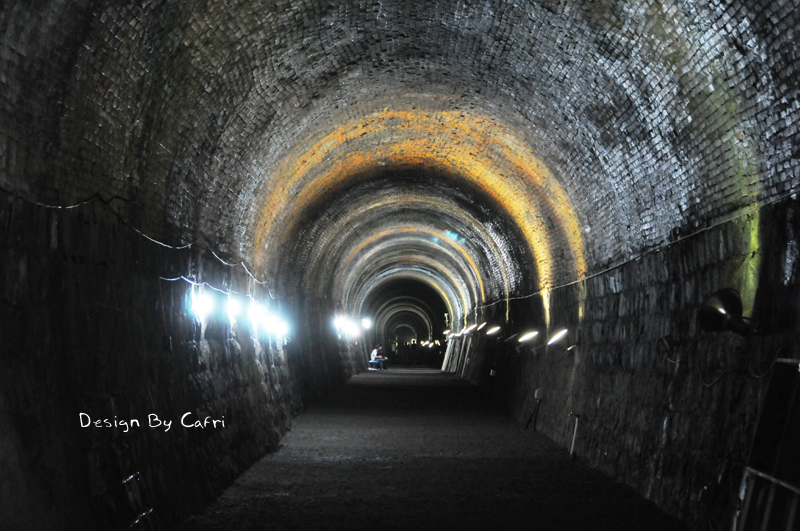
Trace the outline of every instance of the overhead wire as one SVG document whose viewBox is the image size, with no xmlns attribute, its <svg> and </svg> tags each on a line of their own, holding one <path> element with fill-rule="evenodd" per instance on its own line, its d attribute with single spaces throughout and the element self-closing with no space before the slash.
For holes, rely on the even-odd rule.
<svg viewBox="0 0 800 531">
<path fill-rule="evenodd" d="M 548 287 L 541 289 L 529 294 L 515 297 L 506 297 L 485 305 L 479 305 L 478 308 L 485 308 L 510 301 L 526 299 L 534 297 L 544 292 L 562 289 L 597 277 L 608 273 L 652 254 L 660 252 L 665 249 L 723 225 L 727 224 L 791 197 L 795 196 L 798 192 L 798 188 L 792 188 L 787 192 L 769 201 L 762 203 L 757 206 L 708 226 L 699 229 L 691 233 L 655 248 L 647 250 L 633 257 L 602 270 L 572 281 L 568 282 L 552 287 Z"/>
<path fill-rule="evenodd" d="M 120 213 L 110 206 L 112 202 L 117 200 L 133 204 L 138 202 L 136 200 L 114 195 L 106 199 L 98 191 L 87 198 L 68 205 L 56 205 L 44 203 L 31 199 L 0 185 L 1 191 L 19 200 L 44 208 L 55 210 L 68 210 L 78 208 L 99 200 L 116 217 L 119 222 L 139 235 L 151 242 L 168 249 L 177 250 L 183 250 L 191 248 L 200 241 L 203 235 L 191 242 L 183 245 L 171 245 L 150 236 L 123 219 Z M 209 247 L 210 253 L 222 264 L 229 267 L 236 267 L 241 266 L 251 279 L 261 286 L 269 283 L 265 280 L 263 281 L 254 276 L 243 261 L 236 263 L 230 263 L 224 260 Z M 270 288 L 269 293 L 271 298 L 276 299 Z M 162 280 L 171 280 L 161 277 Z M 178 276 L 175 280 L 182 278 Z"/>
<path fill-rule="evenodd" d="M 783 347 L 776 350 L 772 360 L 769 366 L 764 373 L 760 375 L 756 373 L 751 364 L 748 360 L 748 368 L 752 376 L 758 379 L 762 379 L 767 376 L 774 366 L 780 354 L 783 350 Z"/>
<path fill-rule="evenodd" d="M 555 286 L 541 289 L 529 294 L 513 297 L 506 297 L 488 304 L 476 306 L 476 310 L 515 300 L 529 299 L 547 291 L 553 291 L 558 290 L 587 281 L 620 268 L 626 265 L 663 250 L 693 237 L 751 214 L 797 194 L 797 188 L 792 188 L 787 192 L 769 201 L 762 203 L 757 206 L 709 226 L 699 229 L 692 233 L 660 246 L 643 252 L 636 256 L 602 270 L 572 281 Z M 39 202 L 11 191 L 0 184 L 0 190 L 18 199 L 44 208 L 60 210 L 74 209 L 97 200 L 106 205 L 109 209 L 121 223 L 146 239 L 158 245 L 175 250 L 182 250 L 190 248 L 200 240 L 199 238 L 185 245 L 175 246 L 162 242 L 146 234 L 123 219 L 117 211 L 110 207 L 110 203 L 115 200 L 119 200 L 135 204 L 134 200 L 115 195 L 106 200 L 98 191 L 85 199 L 69 205 L 52 205 Z M 242 260 L 237 264 L 228 263 L 217 255 L 213 250 L 208 248 L 212 255 L 221 263 L 229 267 L 234 267 L 241 265 L 247 274 L 260 286 L 269 282 L 260 280 L 253 275 Z M 270 288 L 269 293 L 271 297 L 275 298 Z"/>
<path fill-rule="evenodd" d="M 195 287 L 206 287 L 228 296 L 234 295 L 247 297 L 252 301 L 263 306 L 249 293 L 245 294 L 232 290 L 225 290 L 214 286 L 205 281 L 201 282 L 198 282 L 182 275 L 174 278 L 158 277 L 160 281 L 175 282 L 182 280 Z M 276 315 L 266 310 L 271 315 Z"/>
</svg>

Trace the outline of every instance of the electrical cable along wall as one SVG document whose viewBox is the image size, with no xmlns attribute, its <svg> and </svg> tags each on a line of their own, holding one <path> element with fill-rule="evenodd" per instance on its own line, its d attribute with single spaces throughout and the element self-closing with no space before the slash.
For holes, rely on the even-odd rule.
<svg viewBox="0 0 800 531">
<path fill-rule="evenodd" d="M 136 521 L 170 525 L 204 503 L 277 440 L 303 405 L 365 368 L 367 349 L 403 326 L 449 346 L 443 367 L 485 386 L 524 423 L 536 404 L 538 428 L 586 459 L 699 528 L 726 526 L 773 357 L 797 358 L 797 318 L 798 60 L 793 36 L 800 19 L 794 2 L 502 1 L 275 2 L 271 0 L 100 2 L 6 2 L 0 9 L 0 167 L 3 271 L 0 436 L 8 471 L 1 508 L 25 528 L 125 528 Z M 694 323 L 696 306 L 720 288 L 737 289 L 758 333 L 746 338 L 703 334 Z M 79 414 L 129 420 L 163 412 L 225 418 L 225 429 L 183 427 L 170 431 L 81 428 Z M 364 318 L 378 326 L 358 328 Z"/>
<path fill-rule="evenodd" d="M 200 248 L 168 249 L 130 230 L 99 204 L 64 211 L 45 208 L 5 195 L 2 202 L 3 219 L 8 223 L 3 242 L 9 260 L 19 268 L 14 288 L 4 296 L 2 333 L 8 353 L 3 380 L 3 415 L 10 423 L 4 433 L 7 451 L 4 455 L 12 471 L 4 480 L 18 486 L 3 502 L 15 505 L 2 513 L 10 528 L 122 528 L 142 517 L 168 525 L 206 505 L 239 473 L 269 449 L 273 449 L 304 402 L 281 330 L 268 328 L 269 319 L 284 308 L 239 265 L 228 266 Z M 51 453 L 47 463 L 36 466 L 30 451 L 35 448 Z"/>
</svg>

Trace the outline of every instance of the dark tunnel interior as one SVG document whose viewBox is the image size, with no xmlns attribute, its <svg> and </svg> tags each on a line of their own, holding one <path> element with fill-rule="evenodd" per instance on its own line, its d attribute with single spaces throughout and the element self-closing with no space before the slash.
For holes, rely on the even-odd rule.
<svg viewBox="0 0 800 531">
<path fill-rule="evenodd" d="M 800 349 L 800 211 L 796 195 L 800 186 L 800 11 L 794 0 L 517 0 L 136 0 L 9 0 L 0 4 L 0 261 L 0 527 L 7 529 L 171 529 L 204 510 L 254 464 L 280 459 L 281 446 L 306 411 L 365 393 L 365 380 L 384 381 L 395 406 L 404 388 L 394 380 L 403 369 L 429 371 L 450 412 L 494 406 L 524 432 L 502 439 L 523 449 L 547 440 L 693 530 L 800 529 L 800 466 L 790 450 L 800 444 Z M 381 344 L 389 360 L 386 374 L 371 371 L 371 350 Z M 186 418 L 226 419 L 225 429 L 181 423 Z M 175 422 L 171 431 L 148 424 L 149 414 Z"/>
</svg>

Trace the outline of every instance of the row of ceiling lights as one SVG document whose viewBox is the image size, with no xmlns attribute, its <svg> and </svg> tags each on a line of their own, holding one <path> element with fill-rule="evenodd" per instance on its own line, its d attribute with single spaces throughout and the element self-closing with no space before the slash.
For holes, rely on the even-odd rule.
<svg viewBox="0 0 800 531">
<path fill-rule="evenodd" d="M 443 333 L 446 337 L 446 339 L 450 339 L 454 337 L 461 337 L 468 334 L 474 330 L 479 331 L 486 327 L 487 323 L 485 322 L 480 325 L 474 324 L 464 328 L 459 332 L 453 332 L 449 329 L 444 331 Z M 500 331 L 500 326 L 495 326 L 490 328 L 486 331 L 486 335 L 493 335 Z"/>
<path fill-rule="evenodd" d="M 345 335 L 350 338 L 357 338 L 361 336 L 362 331 L 370 329 L 372 325 L 371 319 L 367 318 L 362 318 L 357 320 L 349 317 L 341 316 L 335 316 L 333 322 L 338 337 L 341 339 L 342 335 Z"/>
<path fill-rule="evenodd" d="M 289 327 L 285 320 L 267 310 L 265 306 L 248 296 L 249 301 L 247 315 L 253 328 L 253 334 L 257 336 L 259 328 L 265 332 L 279 337 L 286 338 L 289 332 Z M 189 310 L 201 323 L 205 323 L 218 305 L 210 293 L 196 289 L 192 289 L 189 304 Z M 242 312 L 244 299 L 233 294 L 222 292 L 228 297 L 224 307 L 229 321 L 237 321 Z"/>
<path fill-rule="evenodd" d="M 475 324 L 466 327 L 459 332 L 455 333 L 450 330 L 445 330 L 444 333 L 447 339 L 464 336 L 472 332 L 473 330 L 478 331 L 486 327 L 487 323 L 485 322 L 479 325 Z M 551 336 L 546 345 L 551 345 L 563 338 L 568 333 L 568 329 L 562 329 Z M 532 339 L 539 335 L 539 331 L 533 330 L 520 335 L 517 342 L 523 343 Z M 485 331 L 486 335 L 493 335 L 497 333 L 502 329 L 498 326 L 494 326 Z"/>
<path fill-rule="evenodd" d="M 432 348 L 435 346 L 440 345 L 440 342 L 437 340 L 433 341 L 429 341 L 427 340 L 420 343 L 421 346 L 427 346 L 428 348 Z"/>
</svg>

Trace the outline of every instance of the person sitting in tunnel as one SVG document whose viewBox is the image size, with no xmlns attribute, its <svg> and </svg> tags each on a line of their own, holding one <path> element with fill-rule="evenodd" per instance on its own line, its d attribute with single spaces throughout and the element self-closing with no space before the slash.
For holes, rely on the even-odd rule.
<svg viewBox="0 0 800 531">
<path fill-rule="evenodd" d="M 385 354 L 382 346 L 379 346 L 377 350 L 378 350 L 377 358 L 379 361 L 380 369 L 382 370 L 386 370 L 387 366 L 386 361 L 387 361 L 387 357 Z"/>
<path fill-rule="evenodd" d="M 369 362 L 369 366 L 377 366 L 378 369 L 382 370 L 386 369 L 385 358 L 382 351 L 383 351 L 382 346 L 376 346 L 371 353 L 371 358 Z"/>
<path fill-rule="evenodd" d="M 381 370 L 386 369 L 386 362 L 383 357 L 382 353 L 383 347 L 379 347 L 372 348 L 372 351 L 369 356 L 369 362 L 370 368 L 377 368 Z"/>
</svg>

